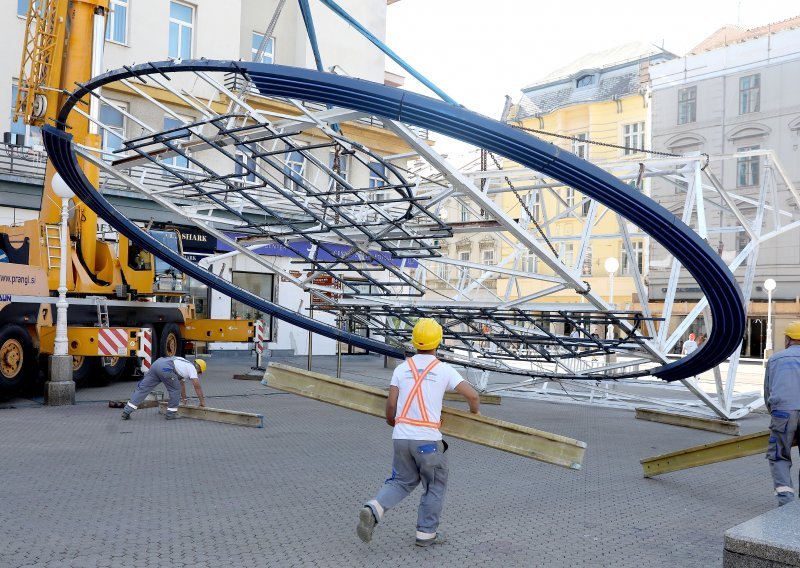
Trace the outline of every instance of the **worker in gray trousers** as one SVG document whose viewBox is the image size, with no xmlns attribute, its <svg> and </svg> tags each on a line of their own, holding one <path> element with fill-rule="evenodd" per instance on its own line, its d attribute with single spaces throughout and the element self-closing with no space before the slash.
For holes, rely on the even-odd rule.
<svg viewBox="0 0 800 568">
<path fill-rule="evenodd" d="M 164 384 L 169 394 L 169 399 L 165 418 L 169 420 L 177 418 L 178 407 L 180 402 L 185 402 L 186 398 L 185 380 L 191 380 L 200 402 L 200 407 L 205 407 L 205 397 L 198 377 L 206 370 L 206 362 L 200 358 L 192 362 L 180 357 L 162 357 L 153 362 L 150 368 L 138 384 L 131 398 L 125 405 L 122 415 L 122 420 L 129 420 L 130 416 L 146 398 L 160 383 Z"/>
<path fill-rule="evenodd" d="M 412 332 L 412 342 L 418 353 L 398 366 L 393 374 L 386 406 L 386 422 L 393 427 L 393 447 L 392 476 L 384 482 L 374 499 L 367 501 L 359 512 L 357 535 L 363 542 L 370 543 L 375 526 L 383 519 L 386 512 L 397 505 L 421 483 L 423 490 L 418 509 L 416 529 L 416 545 L 425 547 L 445 542 L 445 537 L 438 529 L 448 478 L 447 444 L 443 441 L 440 429 L 443 396 L 447 390 L 454 390 L 464 396 L 472 413 L 479 414 L 480 396 L 454 369 L 436 358 L 436 350 L 443 338 L 443 329 L 434 319 L 422 318 L 416 324 Z"/>
<path fill-rule="evenodd" d="M 768 360 L 765 373 L 764 392 L 766 406 L 771 416 L 767 455 L 779 507 L 794 501 L 795 493 L 791 479 L 791 448 L 800 442 L 800 429 L 797 424 L 800 419 L 800 321 L 794 321 L 785 330 L 785 350 L 772 355 Z"/>
</svg>

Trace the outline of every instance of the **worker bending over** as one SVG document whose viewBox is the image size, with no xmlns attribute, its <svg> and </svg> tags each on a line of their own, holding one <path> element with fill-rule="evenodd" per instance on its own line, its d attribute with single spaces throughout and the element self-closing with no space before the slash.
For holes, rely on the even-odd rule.
<svg viewBox="0 0 800 568">
<path fill-rule="evenodd" d="M 180 357 L 162 357 L 154 361 L 150 368 L 138 384 L 131 398 L 126 404 L 123 410 L 122 419 L 127 420 L 130 416 L 160 382 L 164 384 L 169 394 L 169 399 L 165 419 L 170 420 L 176 418 L 179 404 L 186 401 L 186 391 L 185 380 L 191 379 L 201 407 L 205 407 L 205 397 L 197 375 L 204 372 L 207 366 L 205 360 L 197 359 L 193 362 Z"/>
<path fill-rule="evenodd" d="M 768 360 L 765 373 L 764 392 L 766 406 L 771 416 L 767 455 L 779 506 L 787 504 L 794 500 L 795 494 L 792 484 L 790 472 L 792 463 L 791 458 L 791 447 L 800 441 L 800 429 L 798 429 L 798 420 L 800 413 L 800 321 L 794 321 L 785 329 L 785 350 L 771 356 Z"/>
<path fill-rule="evenodd" d="M 386 408 L 386 422 L 393 427 L 393 450 L 392 476 L 387 479 L 375 498 L 367 502 L 359 513 L 358 536 L 364 542 L 370 542 L 375 527 L 382 519 L 386 511 L 400 503 L 421 482 L 424 490 L 419 503 L 416 530 L 416 546 L 427 546 L 444 542 L 444 534 L 437 532 L 448 480 L 447 447 L 440 432 L 442 404 L 445 391 L 454 390 L 465 396 L 472 414 L 479 414 L 479 394 L 449 365 L 436 359 L 436 350 L 442 339 L 442 327 L 430 317 L 418 320 L 412 332 L 412 342 L 418 353 L 401 364 L 393 372 Z"/>
</svg>

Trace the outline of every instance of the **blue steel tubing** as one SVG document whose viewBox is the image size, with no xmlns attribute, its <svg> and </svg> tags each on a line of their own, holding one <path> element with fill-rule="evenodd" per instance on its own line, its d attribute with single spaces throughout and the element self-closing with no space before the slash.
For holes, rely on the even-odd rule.
<svg viewBox="0 0 800 568">
<path fill-rule="evenodd" d="M 72 146 L 72 136 L 47 124 L 43 129 L 44 142 L 49 157 L 64 180 L 77 196 L 101 217 L 111 224 L 116 230 L 149 252 L 164 260 L 174 267 L 214 289 L 222 292 L 234 299 L 284 321 L 321 335 L 357 346 L 369 351 L 401 359 L 406 355 L 403 350 L 347 332 L 300 315 L 242 289 L 187 260 L 140 229 L 102 197 L 86 178 L 78 164 L 76 155 Z"/>
<path fill-rule="evenodd" d="M 306 28 L 308 37 L 311 45 L 317 69 L 320 72 L 324 71 L 313 20 L 308 0 L 299 0 L 299 5 Z"/>
<path fill-rule="evenodd" d="M 266 64 L 201 60 L 197 61 L 151 63 L 104 74 L 76 90 L 60 111 L 58 123 L 63 125 L 68 114 L 77 101 L 91 89 L 127 77 L 174 71 L 245 71 L 263 95 L 277 95 L 335 105 L 426 128 L 489 150 L 542 173 L 574 188 L 619 213 L 650 235 L 678 260 L 694 278 L 707 298 L 713 321 L 713 331 L 702 347 L 691 355 L 653 370 L 651 374 L 667 381 L 679 380 L 697 375 L 723 362 L 739 345 L 745 329 L 745 306 L 739 287 L 730 271 L 710 246 L 674 215 L 638 191 L 596 166 L 554 145 L 459 106 L 375 83 L 307 70 Z M 57 170 L 65 169 L 71 176 L 70 180 L 62 174 L 69 185 L 89 183 L 76 178 L 71 170 L 78 167 L 73 153 L 68 156 L 62 148 L 59 154 L 50 156 Z M 204 275 L 209 273 L 178 257 L 183 263 L 177 267 L 193 276 L 198 270 Z M 293 322 L 302 327 L 320 324 L 291 312 Z M 389 347 L 379 343 L 384 350 L 371 350 L 397 357 L 401 356 L 399 349 L 387 354 Z M 53 129 L 47 129 L 45 140 L 54 136 Z M 88 189 L 72 187 L 75 192 L 88 193 Z M 220 279 L 220 284 L 231 287 L 230 283 Z M 99 212 L 108 222 L 112 219 Z M 114 218 L 122 216 L 113 211 Z"/>
</svg>

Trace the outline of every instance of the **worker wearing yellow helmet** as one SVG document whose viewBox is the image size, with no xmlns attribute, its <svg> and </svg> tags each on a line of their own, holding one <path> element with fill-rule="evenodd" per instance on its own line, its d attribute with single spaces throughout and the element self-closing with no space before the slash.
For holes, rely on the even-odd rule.
<svg viewBox="0 0 800 568">
<path fill-rule="evenodd" d="M 794 321 L 788 325 L 784 332 L 785 336 L 785 349 L 771 356 L 767 362 L 764 385 L 764 395 L 766 406 L 771 415 L 769 439 L 767 453 L 775 490 L 779 506 L 787 504 L 794 500 L 795 494 L 790 475 L 791 465 L 791 447 L 800 441 L 800 429 L 797 422 L 800 417 L 800 321 Z"/>
<path fill-rule="evenodd" d="M 444 535 L 437 530 L 447 485 L 448 469 L 445 443 L 440 432 L 442 403 L 445 391 L 454 390 L 465 397 L 472 413 L 479 414 L 479 395 L 451 366 L 438 360 L 435 353 L 443 338 L 442 327 L 434 319 L 422 318 L 414 326 L 411 339 L 417 353 L 398 366 L 392 376 L 386 407 L 386 422 L 393 427 L 393 450 L 392 476 L 385 481 L 375 498 L 368 501 L 360 511 L 357 533 L 362 542 L 370 542 L 375 527 L 382 519 L 386 511 L 398 504 L 421 483 L 423 492 L 418 509 L 416 529 L 416 545 L 427 546 L 444 542 Z"/>
<path fill-rule="evenodd" d="M 196 359 L 192 362 L 181 357 L 162 357 L 154 361 L 137 386 L 131 398 L 125 405 L 122 415 L 122 420 L 129 420 L 131 415 L 159 383 L 163 383 L 169 394 L 169 398 L 167 406 L 166 419 L 170 420 L 178 417 L 177 413 L 180 402 L 187 402 L 185 380 L 191 380 L 201 407 L 205 407 L 205 397 L 198 377 L 205 372 L 207 365 L 203 359 Z"/>
</svg>

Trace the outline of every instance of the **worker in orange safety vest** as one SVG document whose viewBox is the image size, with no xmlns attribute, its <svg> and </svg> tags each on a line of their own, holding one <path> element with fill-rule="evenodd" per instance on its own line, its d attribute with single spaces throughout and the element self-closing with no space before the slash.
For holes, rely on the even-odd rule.
<svg viewBox="0 0 800 568">
<path fill-rule="evenodd" d="M 401 364 L 393 372 L 386 407 L 386 422 L 393 427 L 393 453 L 392 476 L 387 479 L 375 498 L 367 502 L 360 511 L 357 533 L 362 542 L 370 542 L 375 527 L 382 519 L 386 511 L 398 504 L 421 483 L 423 490 L 418 509 L 416 532 L 416 546 L 428 546 L 445 542 L 445 537 L 438 529 L 448 477 L 447 448 L 440 431 L 442 403 L 445 391 L 454 390 L 465 397 L 473 414 L 479 414 L 480 397 L 471 385 L 462 378 L 456 370 L 436 358 L 436 350 L 441 342 L 443 334 L 441 326 L 434 319 L 422 318 L 416 324 L 412 332 L 412 342 L 418 353 Z"/>
</svg>

